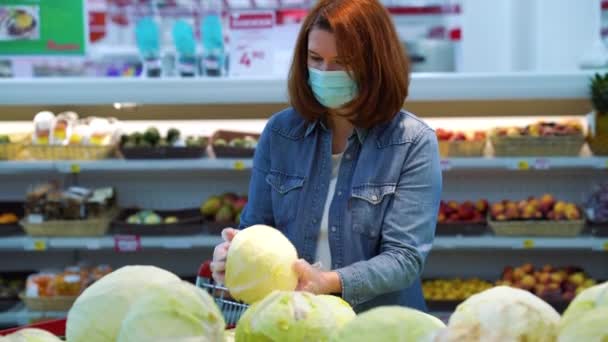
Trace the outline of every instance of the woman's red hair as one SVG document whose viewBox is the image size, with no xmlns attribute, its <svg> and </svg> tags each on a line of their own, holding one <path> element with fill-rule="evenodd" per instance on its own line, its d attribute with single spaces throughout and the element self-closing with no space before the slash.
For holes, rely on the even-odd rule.
<svg viewBox="0 0 608 342">
<path fill-rule="evenodd" d="M 377 124 L 390 121 L 396 113 L 400 111 L 408 94 L 410 65 L 403 46 L 399 39 L 391 17 L 383 5 L 376 0 L 320 0 L 307 16 L 297 39 L 288 82 L 290 103 L 298 113 L 307 119 L 313 121 L 328 111 L 315 98 L 308 84 L 308 39 L 311 29 L 322 29 L 334 33 L 339 57 L 357 84 L 359 92 L 357 97 L 340 109 L 340 113 L 348 117 L 356 127 L 368 128 Z"/>
</svg>

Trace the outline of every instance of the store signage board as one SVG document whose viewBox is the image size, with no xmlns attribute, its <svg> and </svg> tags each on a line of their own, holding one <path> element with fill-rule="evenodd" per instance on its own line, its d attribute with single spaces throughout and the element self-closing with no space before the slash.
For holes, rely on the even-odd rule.
<svg viewBox="0 0 608 342">
<path fill-rule="evenodd" d="M 273 72 L 274 59 L 273 36 L 276 21 L 274 11 L 238 11 L 230 14 L 231 45 L 233 46 L 230 58 L 230 75 L 235 77 L 248 76 L 270 76 Z"/>
<path fill-rule="evenodd" d="M 21 56 L 84 56 L 86 48 L 85 12 L 83 0 L 1 0 L 0 5 L 0 55 Z"/>
</svg>

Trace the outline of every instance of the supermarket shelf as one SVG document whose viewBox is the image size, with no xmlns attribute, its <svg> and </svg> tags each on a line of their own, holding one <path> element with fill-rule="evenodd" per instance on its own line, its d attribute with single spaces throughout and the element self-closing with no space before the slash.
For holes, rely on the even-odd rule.
<svg viewBox="0 0 608 342">
<path fill-rule="evenodd" d="M 56 171 L 63 173 L 70 173 L 73 169 L 73 165 L 78 165 L 80 172 L 95 171 L 110 171 L 114 172 L 121 171 L 127 172 L 132 171 L 187 171 L 210 170 L 239 170 L 250 169 L 252 166 L 252 159 L 213 159 L 208 158 L 204 159 L 174 160 L 126 160 L 118 159 L 80 162 L 76 161 L 63 161 L 55 163 Z"/>
<path fill-rule="evenodd" d="M 112 236 L 96 237 L 52 238 L 21 236 L 15 237 L 0 238 L 0 250 L 13 251 L 35 251 L 58 250 L 90 250 L 115 249 L 116 238 Z M 222 242 L 221 237 L 209 235 L 196 235 L 194 236 L 159 236 L 149 237 L 145 236 L 140 238 L 141 249 L 174 249 L 207 248 L 212 247 Z"/>
<path fill-rule="evenodd" d="M 31 311 L 26 308 L 23 303 L 16 304 L 16 306 L 9 310 L 4 312 L 0 312 L 0 326 L 16 326 L 25 325 L 33 321 L 44 319 L 61 319 L 67 316 L 67 312 L 39 312 Z"/>
<path fill-rule="evenodd" d="M 486 235 L 482 236 L 466 237 L 461 236 L 449 237 L 444 236 L 436 237 L 432 250 L 476 249 L 524 249 L 563 250 L 579 250 L 608 251 L 608 239 L 588 236 L 584 236 L 571 238 L 545 237 L 499 237 L 491 235 Z"/>
<path fill-rule="evenodd" d="M 246 170 L 251 169 L 253 163 L 251 159 L 205 159 L 183 160 L 132 160 L 111 159 L 96 161 L 69 161 L 47 162 L 43 161 L 21 162 L 0 162 L 0 175 L 5 174 L 11 175 L 21 173 L 48 172 L 71 173 L 75 170 L 79 172 L 131 172 L 135 171 L 158 172 L 183 171 L 226 170 Z M 553 157 L 545 158 L 521 157 L 519 158 L 447 158 L 442 161 L 442 167 L 444 171 L 457 170 L 530 170 L 536 169 L 549 170 L 572 169 L 608 169 L 608 157 Z"/>
<path fill-rule="evenodd" d="M 135 160 L 107 159 L 109 160 L 88 161 L 0 161 L 0 175 L 11 175 L 25 173 L 55 172 L 64 173 L 72 173 L 75 169 L 79 172 L 87 172 L 100 171 L 117 172 L 146 171 L 150 172 L 181 171 L 218 170 L 246 170 L 252 167 L 252 159 L 201 159 L 179 160 Z"/>
<path fill-rule="evenodd" d="M 285 79 L 256 77 L 258 78 L 144 79 L 69 78 L 45 79 L 20 79 L 0 80 L 0 103 L 7 105 L 75 105 L 108 104 L 119 102 L 129 102 L 141 104 L 190 104 L 287 103 Z M 412 73 L 409 100 L 484 100 L 507 99 L 571 99 L 588 97 L 588 85 L 591 72 L 582 71 L 566 73 L 470 73 Z"/>
<path fill-rule="evenodd" d="M 454 170 L 462 169 L 464 170 L 485 169 L 527 170 L 532 169 L 542 170 L 561 169 L 608 169 L 608 158 L 604 157 L 513 157 L 505 158 L 500 157 L 496 158 L 447 158 L 441 161 L 443 170 Z"/>
<path fill-rule="evenodd" d="M 467 250 L 484 249 L 550 249 L 608 251 L 608 238 L 601 238 L 586 236 L 571 238 L 519 237 L 499 237 L 490 235 L 469 237 L 457 236 L 453 237 L 441 236 L 435 238 L 433 250 L 444 250 L 463 249 Z M 21 237 L 0 238 L 0 251 L 18 250 L 33 251 L 58 250 L 90 250 L 111 249 L 115 248 L 115 238 L 111 236 L 83 238 L 34 238 L 25 236 Z M 219 236 L 203 235 L 193 236 L 173 236 L 141 237 L 141 249 L 174 249 L 207 248 L 213 247 L 222 241 Z"/>
<path fill-rule="evenodd" d="M 51 161 L 0 161 L 0 175 L 11 175 L 28 173 L 47 172 L 53 172 L 55 169 L 55 164 Z"/>
</svg>

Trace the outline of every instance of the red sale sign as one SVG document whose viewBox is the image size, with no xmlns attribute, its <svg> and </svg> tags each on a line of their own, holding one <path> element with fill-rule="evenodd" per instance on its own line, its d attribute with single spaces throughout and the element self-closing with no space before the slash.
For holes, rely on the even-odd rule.
<svg viewBox="0 0 608 342">
<path fill-rule="evenodd" d="M 142 249 L 140 236 L 132 235 L 115 235 L 114 238 L 114 248 L 116 252 L 134 252 L 141 251 Z"/>
</svg>

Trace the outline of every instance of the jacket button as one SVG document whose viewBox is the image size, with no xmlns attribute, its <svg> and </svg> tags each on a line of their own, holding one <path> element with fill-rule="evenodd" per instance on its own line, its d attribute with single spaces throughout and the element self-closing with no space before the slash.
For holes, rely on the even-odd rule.
<svg viewBox="0 0 608 342">
<path fill-rule="evenodd" d="M 331 228 L 331 232 L 336 232 L 337 229 L 336 226 L 332 226 Z"/>
<path fill-rule="evenodd" d="M 371 197 L 373 201 L 377 201 L 378 200 L 378 196 L 374 195 Z"/>
<path fill-rule="evenodd" d="M 345 158 L 348 160 L 350 160 L 352 156 L 350 155 L 352 154 L 349 153 L 345 154 Z"/>
</svg>

